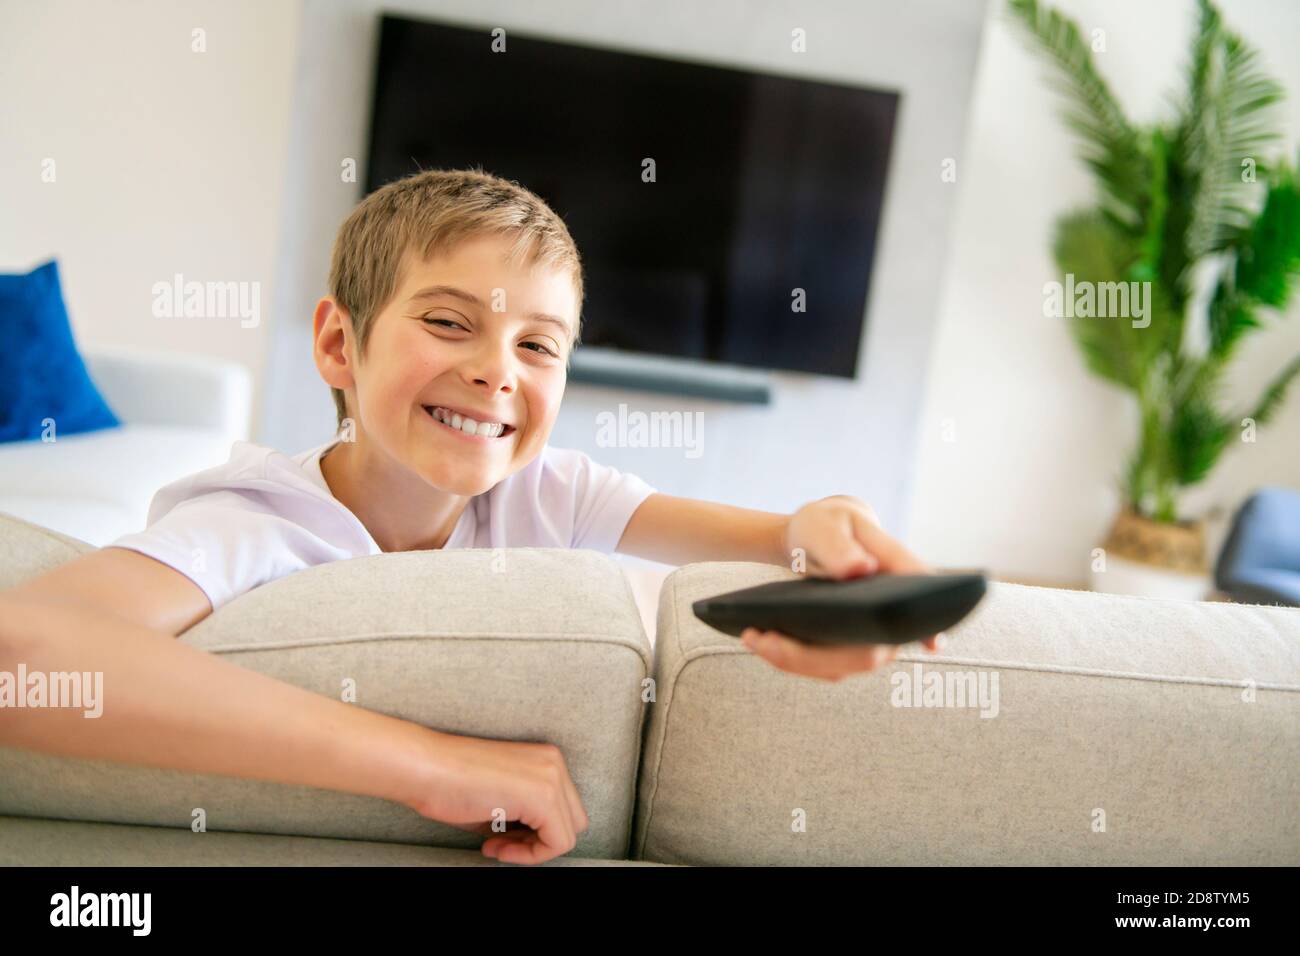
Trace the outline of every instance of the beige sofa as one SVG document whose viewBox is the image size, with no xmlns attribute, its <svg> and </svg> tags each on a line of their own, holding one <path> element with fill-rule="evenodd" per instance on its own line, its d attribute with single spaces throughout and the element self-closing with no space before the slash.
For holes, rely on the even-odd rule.
<svg viewBox="0 0 1300 956">
<path fill-rule="evenodd" d="M 747 563 L 703 563 L 677 569 L 662 587 L 654 652 L 618 564 L 597 552 L 518 548 L 386 554 L 313 568 L 246 593 L 179 638 L 321 694 L 337 695 L 345 679 L 355 680 L 358 704 L 453 733 L 557 743 L 564 753 L 592 823 L 572 853 L 549 865 L 618 864 L 1300 864 L 1300 609 L 1148 600 L 998 583 L 939 655 L 909 651 L 881 671 L 830 684 L 784 675 L 693 617 L 690 603 L 708 594 L 794 576 L 783 568 Z M 477 853 L 478 838 L 381 800 L 313 789 L 64 758 L 0 748 L 0 863 L 100 865 L 324 864 L 501 865 Z M 71 557 L 90 546 L 0 514 L 0 590 Z M 190 831 L 195 808 L 206 811 L 207 832 Z"/>
</svg>

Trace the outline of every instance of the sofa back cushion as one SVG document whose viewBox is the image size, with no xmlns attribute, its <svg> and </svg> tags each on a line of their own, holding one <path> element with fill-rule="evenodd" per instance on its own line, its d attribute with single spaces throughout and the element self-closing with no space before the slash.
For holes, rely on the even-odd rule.
<svg viewBox="0 0 1300 956">
<path fill-rule="evenodd" d="M 10 588 L 70 560 L 83 553 L 94 550 L 94 546 L 82 540 L 27 521 L 7 512 L 0 511 L 0 592 Z"/>
<path fill-rule="evenodd" d="M 628 586 L 614 560 L 594 551 L 552 549 L 456 550 L 384 554 L 321 565 L 251 589 L 178 638 L 253 670 L 337 699 L 349 691 L 358 705 L 450 733 L 499 739 L 556 743 L 562 750 L 591 822 L 573 854 L 597 859 L 627 856 L 643 710 L 642 689 L 650 670 L 650 649 Z M 483 838 L 424 818 L 405 807 L 376 798 L 273 783 L 92 761 L 0 748 L 0 814 L 190 828 L 196 809 L 203 808 L 207 829 L 400 842 L 475 849 Z M 40 538 L 41 530 L 10 519 L 0 530 L 0 555 L 18 555 Z M 112 708 L 112 688 L 105 688 L 104 709 Z"/>
<path fill-rule="evenodd" d="M 1294 804 L 1300 788 L 1300 609 L 1154 600 L 996 583 L 970 617 L 949 631 L 947 648 L 935 656 L 913 644 L 882 669 L 833 684 L 782 673 L 693 616 L 690 605 L 701 598 L 796 575 L 771 565 L 695 564 L 673 572 L 660 595 L 655 692 L 644 746 L 634 838 L 635 855 L 656 862 L 718 865 L 1027 864 L 1221 865 L 1300 864 L 1300 819 Z"/>
</svg>

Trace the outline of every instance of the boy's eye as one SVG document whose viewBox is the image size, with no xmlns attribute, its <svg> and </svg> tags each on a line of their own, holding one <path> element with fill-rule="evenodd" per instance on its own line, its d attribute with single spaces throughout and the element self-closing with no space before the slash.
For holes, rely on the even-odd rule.
<svg viewBox="0 0 1300 956">
<path fill-rule="evenodd" d="M 523 342 L 523 346 L 536 346 L 542 354 L 548 355 L 552 357 L 556 357 L 556 353 L 541 343 L 535 342 Z"/>
<path fill-rule="evenodd" d="M 464 329 L 464 326 L 453 320 L 443 318 L 427 317 L 422 317 L 422 321 L 427 324 L 435 324 L 442 323 L 459 328 Z M 558 357 L 556 353 L 541 343 L 535 342 L 525 342 L 521 345 L 528 346 L 534 346 L 536 350 L 543 354 L 553 357 Z"/>
</svg>

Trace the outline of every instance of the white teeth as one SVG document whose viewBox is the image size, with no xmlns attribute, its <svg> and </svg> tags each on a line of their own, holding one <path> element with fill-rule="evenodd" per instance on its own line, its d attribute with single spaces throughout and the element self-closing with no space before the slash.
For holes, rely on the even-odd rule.
<svg viewBox="0 0 1300 956">
<path fill-rule="evenodd" d="M 440 407 L 434 407 L 431 414 L 436 419 L 467 434 L 485 437 L 498 437 L 505 431 L 505 427 L 502 423 L 478 422 L 469 418 Z"/>
</svg>

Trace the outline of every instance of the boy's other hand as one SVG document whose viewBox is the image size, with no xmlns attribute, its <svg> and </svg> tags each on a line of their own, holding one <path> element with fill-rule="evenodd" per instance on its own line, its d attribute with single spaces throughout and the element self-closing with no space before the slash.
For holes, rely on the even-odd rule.
<svg viewBox="0 0 1300 956">
<path fill-rule="evenodd" d="M 845 580 L 874 573 L 931 574 L 933 570 L 882 529 L 874 511 L 858 498 L 840 495 L 818 500 L 802 507 L 789 519 L 784 538 L 785 555 L 791 556 L 796 548 L 803 550 L 807 573 L 817 577 Z M 749 628 L 741 634 L 745 646 L 777 668 L 795 674 L 835 682 L 853 674 L 870 671 L 896 658 L 901 646 L 877 644 L 826 646 L 808 644 L 780 633 Z M 934 653 L 939 648 L 939 634 L 920 642 Z"/>
<path fill-rule="evenodd" d="M 404 802 L 422 815 L 486 837 L 480 852 L 501 862 L 528 864 L 543 863 L 573 850 L 578 836 L 589 828 L 589 820 L 560 750 L 552 744 L 503 741 L 433 732 L 425 741 L 429 746 L 418 772 L 419 783 Z M 494 819 L 505 825 L 504 831 L 493 829 Z"/>
</svg>

